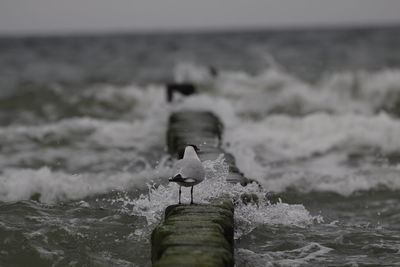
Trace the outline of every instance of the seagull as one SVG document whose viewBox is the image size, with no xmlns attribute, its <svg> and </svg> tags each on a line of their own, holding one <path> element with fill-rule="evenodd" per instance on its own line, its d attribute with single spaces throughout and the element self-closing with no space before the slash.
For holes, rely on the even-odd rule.
<svg viewBox="0 0 400 267">
<path fill-rule="evenodd" d="M 203 166 L 196 152 L 200 150 L 194 145 L 186 145 L 184 153 L 183 158 L 177 162 L 175 166 L 176 170 L 175 175 L 169 179 L 169 182 L 176 182 L 179 186 L 179 204 L 181 204 L 181 186 L 187 187 L 191 187 L 191 200 L 190 204 L 193 204 L 193 186 L 203 181 L 205 176 L 205 171 Z"/>
</svg>

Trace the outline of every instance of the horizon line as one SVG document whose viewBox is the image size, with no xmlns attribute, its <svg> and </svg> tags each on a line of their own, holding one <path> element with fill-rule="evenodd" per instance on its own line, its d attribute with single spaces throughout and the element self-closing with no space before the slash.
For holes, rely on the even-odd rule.
<svg viewBox="0 0 400 267">
<path fill-rule="evenodd" d="M 163 28 L 139 29 L 117 28 L 113 29 L 81 30 L 42 31 L 36 31 L 26 32 L 22 31 L 12 32 L 6 31 L 0 32 L 0 38 L 27 38 L 66 37 L 94 36 L 121 35 L 145 35 L 184 34 L 208 34 L 231 33 L 247 32 L 270 31 L 282 31 L 331 30 L 354 30 L 390 28 L 395 28 L 400 27 L 400 22 L 394 22 L 370 23 L 331 23 L 315 25 L 316 24 L 288 25 L 284 25 L 280 26 L 274 25 L 269 26 L 263 25 L 235 26 L 225 26 L 180 28 L 176 27 L 172 28 Z"/>
</svg>

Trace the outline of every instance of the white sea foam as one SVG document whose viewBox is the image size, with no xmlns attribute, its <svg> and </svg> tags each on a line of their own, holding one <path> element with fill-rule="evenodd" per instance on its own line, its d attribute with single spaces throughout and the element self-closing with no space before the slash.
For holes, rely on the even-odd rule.
<svg viewBox="0 0 400 267">
<path fill-rule="evenodd" d="M 235 211 L 235 239 L 250 232 L 258 226 L 263 225 L 285 225 L 299 227 L 304 227 L 315 222 L 321 222 L 322 218 L 319 216 L 314 217 L 305 209 L 303 205 L 291 205 L 284 203 L 280 203 L 271 205 L 265 197 L 266 192 L 261 189 L 256 183 L 244 187 L 238 184 L 227 183 L 225 179 L 228 173 L 228 167 L 225 163 L 223 157 L 213 161 L 205 161 L 204 164 L 206 171 L 206 179 L 201 183 L 194 187 L 194 202 L 199 203 L 207 203 L 214 198 L 224 195 L 229 197 L 234 200 L 236 204 Z M 170 205 L 177 203 L 178 195 L 178 189 L 176 184 L 171 183 L 166 185 L 150 186 L 148 194 L 142 194 L 138 199 L 133 199 L 126 196 L 113 200 L 113 202 L 119 202 L 126 206 L 133 207 L 130 212 L 139 216 L 145 216 L 149 225 L 153 225 L 161 220 L 165 208 Z M 250 194 L 258 195 L 258 204 L 243 204 L 240 199 L 243 194 Z M 190 198 L 189 190 L 183 189 L 182 198 L 182 203 L 190 203 Z"/>
</svg>

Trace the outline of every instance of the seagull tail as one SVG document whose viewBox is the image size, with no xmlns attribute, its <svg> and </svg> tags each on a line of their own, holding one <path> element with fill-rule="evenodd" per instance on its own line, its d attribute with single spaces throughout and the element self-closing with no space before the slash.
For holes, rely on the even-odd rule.
<svg viewBox="0 0 400 267">
<path fill-rule="evenodd" d="M 178 174 L 173 177 L 169 178 L 169 182 L 183 182 L 184 179 L 183 178 L 181 174 Z"/>
</svg>

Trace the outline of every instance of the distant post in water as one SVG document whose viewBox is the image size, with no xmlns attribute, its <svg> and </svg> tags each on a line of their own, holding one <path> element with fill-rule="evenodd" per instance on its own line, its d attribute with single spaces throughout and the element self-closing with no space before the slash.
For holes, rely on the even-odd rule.
<svg viewBox="0 0 400 267">
<path fill-rule="evenodd" d="M 193 94 L 196 93 L 196 88 L 194 84 L 190 83 L 170 83 L 166 85 L 167 99 L 168 102 L 172 102 L 173 100 L 173 96 L 174 92 L 178 92 L 183 95 L 188 96 Z"/>
</svg>

